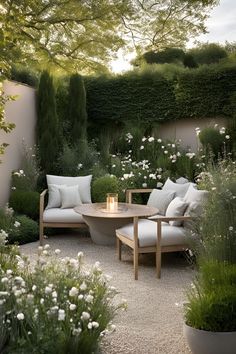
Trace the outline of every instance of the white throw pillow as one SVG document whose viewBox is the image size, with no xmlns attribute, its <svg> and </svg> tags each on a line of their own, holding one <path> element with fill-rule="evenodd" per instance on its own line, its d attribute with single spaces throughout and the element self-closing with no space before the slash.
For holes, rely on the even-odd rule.
<svg viewBox="0 0 236 354">
<path fill-rule="evenodd" d="M 91 203 L 91 185 L 92 175 L 84 176 L 72 177 L 62 176 L 48 175 L 46 176 L 47 180 L 47 184 L 67 185 L 68 186 L 78 185 L 79 187 L 79 191 L 82 203 Z"/>
<path fill-rule="evenodd" d="M 187 183 L 181 184 L 172 182 L 169 178 L 168 178 L 165 183 L 162 189 L 163 190 L 170 190 L 174 191 L 176 196 L 183 198 L 185 195 L 191 183 Z"/>
<path fill-rule="evenodd" d="M 166 216 L 171 217 L 179 216 L 183 216 L 187 207 L 188 207 L 188 203 L 186 202 L 182 199 L 178 197 L 177 197 L 172 200 L 167 208 L 166 212 Z M 169 224 L 173 226 L 181 226 L 183 222 L 182 220 L 177 220 L 175 221 L 170 221 Z"/>
<path fill-rule="evenodd" d="M 184 177 L 179 177 L 176 181 L 177 184 L 182 184 L 189 183 L 189 180 Z"/>
<path fill-rule="evenodd" d="M 61 207 L 62 209 L 67 208 L 74 208 L 74 207 L 82 204 L 82 203 L 79 192 L 79 186 L 77 185 L 73 186 L 60 187 L 61 201 Z"/>
<path fill-rule="evenodd" d="M 159 214 L 164 215 L 169 204 L 174 197 L 175 196 L 175 192 L 166 190 L 166 191 L 155 189 L 154 188 L 150 195 L 148 200 L 147 205 L 153 207 L 157 208 L 159 210 Z"/>
<path fill-rule="evenodd" d="M 55 208 L 61 207 L 61 202 L 60 187 L 65 186 L 66 185 L 48 184 L 48 203 L 46 209 Z"/>
<path fill-rule="evenodd" d="M 187 203 L 196 202 L 200 203 L 202 204 L 206 202 L 208 197 L 208 191 L 204 190 L 199 190 L 195 189 L 191 184 L 190 186 L 185 196 L 184 195 L 184 199 Z"/>
<path fill-rule="evenodd" d="M 203 207 L 203 203 L 197 202 L 198 201 L 194 201 L 189 203 L 184 215 L 186 216 L 199 217 L 202 215 L 204 209 Z M 192 222 L 191 220 L 187 220 L 185 221 L 184 222 L 184 227 L 191 228 L 192 224 Z"/>
</svg>

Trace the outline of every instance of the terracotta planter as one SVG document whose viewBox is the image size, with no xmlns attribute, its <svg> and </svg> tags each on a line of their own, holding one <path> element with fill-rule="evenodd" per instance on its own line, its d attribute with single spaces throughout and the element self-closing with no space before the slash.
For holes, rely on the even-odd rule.
<svg viewBox="0 0 236 354">
<path fill-rule="evenodd" d="M 207 331 L 196 329 L 184 324 L 184 335 L 193 354 L 236 354 L 236 332 L 215 332 Z"/>
</svg>

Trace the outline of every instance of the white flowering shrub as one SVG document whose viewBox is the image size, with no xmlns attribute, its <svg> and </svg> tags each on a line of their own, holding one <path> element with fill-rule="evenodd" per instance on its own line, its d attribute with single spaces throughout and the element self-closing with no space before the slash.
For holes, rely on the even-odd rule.
<svg viewBox="0 0 236 354">
<path fill-rule="evenodd" d="M 96 351 L 102 337 L 111 330 L 113 330 L 112 320 L 118 308 L 125 305 L 114 306 L 112 300 L 117 293 L 115 287 L 109 286 L 107 278 L 101 271 L 99 263 L 95 263 L 91 270 L 85 270 L 82 264 L 83 253 L 79 253 L 77 258 L 59 258 L 60 250 L 55 250 L 53 256 L 48 244 L 43 247 L 39 247 L 37 263 L 32 270 L 28 261 L 16 253 L 16 249 L 10 249 L 5 246 L 0 246 L 0 259 L 1 263 L 0 274 L 0 345 L 5 346 L 8 353 L 41 353 L 60 354 L 92 353 Z"/>
</svg>

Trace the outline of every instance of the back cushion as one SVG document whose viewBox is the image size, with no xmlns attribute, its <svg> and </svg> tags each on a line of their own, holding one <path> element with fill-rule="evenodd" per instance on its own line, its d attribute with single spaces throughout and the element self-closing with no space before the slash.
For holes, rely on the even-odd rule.
<svg viewBox="0 0 236 354">
<path fill-rule="evenodd" d="M 200 203 L 202 204 L 206 202 L 208 197 L 209 192 L 205 190 L 199 190 L 195 189 L 191 184 L 190 186 L 185 196 L 184 195 L 184 200 L 188 203 L 195 202 Z"/>
<path fill-rule="evenodd" d="M 185 184 L 175 183 L 173 182 L 168 178 L 165 183 L 162 189 L 163 190 L 171 190 L 175 192 L 175 196 L 178 197 L 183 198 L 185 195 L 188 189 L 191 184 L 192 183 L 183 183 Z"/>
<path fill-rule="evenodd" d="M 153 189 L 153 190 L 150 195 L 148 200 L 147 205 L 153 207 L 157 208 L 159 210 L 159 214 L 164 215 L 169 204 L 174 197 L 175 196 L 175 192 L 173 191 L 169 191 L 167 190 L 165 191 L 157 189 Z"/>
<path fill-rule="evenodd" d="M 166 216 L 171 217 L 185 216 L 184 215 L 185 211 L 189 204 L 182 199 L 178 197 L 175 197 L 170 203 L 166 211 Z M 183 220 L 173 220 L 175 221 L 170 221 L 169 224 L 173 226 L 180 226 L 183 224 Z"/>
<path fill-rule="evenodd" d="M 48 175 L 46 176 L 47 180 L 47 185 L 51 184 L 62 185 L 71 186 L 78 185 L 79 187 L 79 192 L 81 199 L 82 203 L 91 203 L 91 183 L 92 175 L 84 176 L 72 177 L 62 176 Z"/>
</svg>

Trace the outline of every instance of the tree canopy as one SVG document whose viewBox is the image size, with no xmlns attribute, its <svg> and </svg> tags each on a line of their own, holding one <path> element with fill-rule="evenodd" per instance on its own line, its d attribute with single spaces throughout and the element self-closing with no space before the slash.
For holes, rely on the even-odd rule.
<svg viewBox="0 0 236 354">
<path fill-rule="evenodd" d="M 104 71 L 104 65 L 116 54 L 117 50 L 121 47 L 134 45 L 138 51 L 157 50 L 169 46 L 181 46 L 192 36 L 205 31 L 204 22 L 211 7 L 217 4 L 218 0 L 112 0 L 83 0 L 79 1 L 73 0 L 5 0 L 0 6 L 0 60 L 6 60 L 11 63 L 24 63 L 49 67 L 51 65 L 72 71 Z"/>
</svg>

